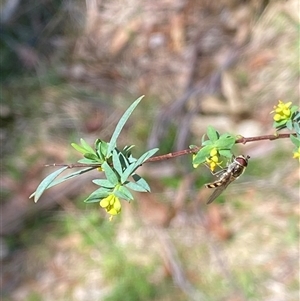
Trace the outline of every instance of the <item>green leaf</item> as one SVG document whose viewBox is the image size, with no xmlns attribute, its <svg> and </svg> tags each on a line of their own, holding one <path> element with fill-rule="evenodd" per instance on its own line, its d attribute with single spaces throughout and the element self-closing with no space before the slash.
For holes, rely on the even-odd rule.
<svg viewBox="0 0 300 301">
<path fill-rule="evenodd" d="M 126 187 L 122 186 L 121 186 L 117 189 L 119 190 L 115 190 L 114 193 L 117 197 L 124 199 L 128 201 L 132 200 L 134 199 L 132 194 L 131 193 Z"/>
<path fill-rule="evenodd" d="M 96 162 L 98 161 L 100 163 L 99 157 L 95 154 L 93 153 L 85 153 L 84 156 L 86 159 L 92 160 Z"/>
<path fill-rule="evenodd" d="M 299 109 L 299 107 L 294 105 L 294 106 L 291 107 L 290 110 L 292 114 L 298 111 Z"/>
<path fill-rule="evenodd" d="M 125 170 L 130 164 L 130 158 L 125 157 L 123 153 L 121 151 L 119 154 L 119 160 L 122 167 L 122 172 L 121 172 L 120 176 L 123 172 L 123 170 Z"/>
<path fill-rule="evenodd" d="M 158 148 L 154 148 L 154 149 L 148 151 L 142 155 L 141 156 L 136 162 L 137 165 L 139 166 L 146 161 L 151 157 L 159 150 Z"/>
<path fill-rule="evenodd" d="M 281 129 L 286 128 L 286 122 L 288 121 L 284 120 L 282 120 L 278 122 L 274 121 L 273 123 L 273 127 L 277 129 L 277 130 Z"/>
<path fill-rule="evenodd" d="M 122 184 L 126 182 L 127 180 L 137 168 L 135 163 L 137 163 L 135 162 L 131 164 L 122 172 L 120 181 Z"/>
<path fill-rule="evenodd" d="M 158 147 L 154 149 L 150 150 L 145 153 L 135 162 L 129 165 L 125 170 L 121 176 L 121 183 L 123 184 L 133 172 L 147 160 L 152 156 L 158 151 Z"/>
<path fill-rule="evenodd" d="M 220 151 L 219 149 L 219 154 L 224 157 L 228 158 L 232 158 L 233 155 L 231 151 L 232 150 L 222 149 Z"/>
<path fill-rule="evenodd" d="M 101 166 L 105 173 L 107 179 L 115 186 L 119 183 L 118 176 L 117 176 L 115 171 L 111 168 L 107 162 L 104 162 Z"/>
<path fill-rule="evenodd" d="M 294 136 L 295 135 L 290 135 L 290 138 L 292 142 L 297 148 L 300 147 L 300 139 Z"/>
<path fill-rule="evenodd" d="M 93 183 L 102 187 L 107 188 L 113 188 L 116 186 L 108 180 L 106 179 L 96 179 L 91 181 L 93 182 Z"/>
<path fill-rule="evenodd" d="M 129 182 L 124 185 L 132 190 L 140 192 L 147 192 L 149 191 L 136 183 L 132 182 Z"/>
<path fill-rule="evenodd" d="M 150 188 L 147 182 L 141 177 L 137 174 L 133 174 L 132 176 L 134 180 L 137 184 L 145 189 L 146 189 L 149 193 L 151 189 Z"/>
<path fill-rule="evenodd" d="M 95 142 L 95 147 L 96 153 L 102 163 L 105 161 L 105 154 L 104 156 L 101 152 L 101 144 L 104 142 L 100 139 L 96 139 Z"/>
<path fill-rule="evenodd" d="M 59 184 L 63 182 L 71 179 L 75 177 L 83 174 L 90 171 L 95 169 L 97 167 L 90 167 L 83 169 L 72 173 L 65 176 L 59 179 L 57 179 L 51 184 L 50 184 L 48 188 L 52 187 Z"/>
<path fill-rule="evenodd" d="M 120 161 L 119 154 L 117 150 L 115 149 L 114 148 L 113 153 L 112 160 L 114 169 L 118 172 L 119 175 L 122 175 L 123 170 L 122 165 Z"/>
<path fill-rule="evenodd" d="M 215 142 L 215 145 L 218 150 L 225 149 L 231 149 L 235 143 L 235 137 L 231 136 L 223 136 L 221 139 L 221 136 L 219 140 Z"/>
<path fill-rule="evenodd" d="M 107 158 L 108 144 L 107 142 L 103 141 L 102 142 L 100 146 L 100 149 L 99 150 L 103 157 L 106 158 Z"/>
<path fill-rule="evenodd" d="M 217 141 L 219 138 L 219 133 L 216 131 L 214 127 L 210 126 L 208 126 L 207 131 L 207 135 L 210 141 L 211 140 L 213 142 Z"/>
<path fill-rule="evenodd" d="M 86 203 L 91 203 L 100 202 L 101 200 L 102 199 L 108 196 L 111 192 L 111 190 L 106 189 L 102 187 L 101 187 L 90 194 L 84 201 Z"/>
<path fill-rule="evenodd" d="M 298 122 L 294 122 L 293 125 L 294 128 L 297 134 L 300 135 L 300 126 Z"/>
<path fill-rule="evenodd" d="M 85 151 L 88 153 L 96 154 L 94 149 L 83 139 L 81 137 L 80 141 L 83 148 L 87 150 Z"/>
<path fill-rule="evenodd" d="M 286 123 L 287 130 L 288 128 L 291 132 L 293 129 L 293 125 L 292 120 L 288 120 Z"/>
<path fill-rule="evenodd" d="M 94 167 L 100 167 L 100 166 L 103 162 L 98 161 L 100 160 L 95 161 L 97 160 L 92 160 L 85 158 L 79 160 L 76 162 L 84 164 L 89 164 L 93 165 L 91 164 L 97 165 Z"/>
<path fill-rule="evenodd" d="M 300 119 L 300 112 L 299 111 L 296 111 L 295 113 L 294 111 L 293 120 L 296 121 Z"/>
<path fill-rule="evenodd" d="M 214 148 L 213 145 L 208 145 L 210 146 L 205 146 L 202 148 L 200 150 L 196 155 L 193 160 L 193 164 L 195 164 L 197 165 L 202 163 L 206 161 L 206 158 L 210 156 L 210 151 Z"/>
<path fill-rule="evenodd" d="M 61 168 L 58 170 L 57 170 L 49 175 L 40 183 L 35 192 L 30 197 L 34 196 L 34 202 L 36 203 L 44 192 L 55 179 L 58 176 L 64 171 L 69 168 L 67 167 L 67 165 L 66 167 Z"/>
<path fill-rule="evenodd" d="M 123 128 L 128 119 L 136 107 L 144 96 L 141 96 L 127 109 L 119 121 L 111 138 L 109 144 L 107 152 L 107 157 L 111 155 L 114 148 L 115 149 L 116 147 L 116 143 L 121 131 Z"/>
<path fill-rule="evenodd" d="M 135 145 L 128 145 L 130 146 L 125 146 L 123 149 L 123 153 L 127 155 L 130 155 L 131 153 L 131 149 L 135 147 Z"/>
<path fill-rule="evenodd" d="M 210 140 L 206 140 L 202 142 L 202 146 L 211 145 L 213 145 L 215 143 Z"/>
<path fill-rule="evenodd" d="M 79 145 L 75 143 L 71 143 L 71 145 L 74 149 L 83 154 L 87 153 L 86 152 L 86 149 L 85 149 Z"/>
</svg>

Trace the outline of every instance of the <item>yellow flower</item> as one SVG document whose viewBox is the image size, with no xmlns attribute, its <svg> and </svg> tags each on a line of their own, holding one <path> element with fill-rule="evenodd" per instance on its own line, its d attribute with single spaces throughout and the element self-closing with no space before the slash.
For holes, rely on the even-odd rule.
<svg viewBox="0 0 300 301">
<path fill-rule="evenodd" d="M 294 158 L 298 158 L 298 159 L 300 163 L 300 146 L 296 152 L 294 152 L 293 157 Z"/>
<path fill-rule="evenodd" d="M 103 171 L 102 167 L 97 167 L 97 169 L 100 173 L 101 172 Z"/>
<path fill-rule="evenodd" d="M 284 120 L 288 121 L 291 115 L 291 112 L 290 107 L 292 103 L 293 102 L 283 103 L 280 99 L 279 102 L 277 106 L 274 106 L 274 110 L 270 112 L 273 113 L 275 112 L 274 118 L 273 116 L 274 121 L 278 122 Z"/>
<path fill-rule="evenodd" d="M 121 204 L 119 198 L 114 195 L 115 194 L 110 194 L 110 195 L 100 201 L 100 206 L 105 209 L 107 213 L 111 215 L 110 220 L 112 219 L 112 216 L 119 214 L 121 211 Z"/>
<path fill-rule="evenodd" d="M 217 149 L 215 148 L 213 148 L 210 152 L 210 156 L 216 156 L 218 153 Z"/>
<path fill-rule="evenodd" d="M 220 166 L 221 168 L 221 163 L 223 162 L 219 162 L 219 156 L 218 152 L 216 148 L 213 148 L 210 152 L 210 157 L 206 159 L 207 164 L 208 164 L 211 171 L 214 171 L 217 166 Z"/>
</svg>

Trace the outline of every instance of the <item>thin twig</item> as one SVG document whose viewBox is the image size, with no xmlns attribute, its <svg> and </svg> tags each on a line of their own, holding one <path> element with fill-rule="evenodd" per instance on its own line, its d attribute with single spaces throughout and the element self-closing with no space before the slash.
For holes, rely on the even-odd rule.
<svg viewBox="0 0 300 301">
<path fill-rule="evenodd" d="M 88 164 L 80 163 L 68 164 L 60 163 L 56 164 L 58 163 L 54 163 L 52 164 L 48 164 L 44 166 L 47 167 L 56 167 L 54 166 L 63 167 L 67 167 L 71 169 L 72 168 L 89 167 L 91 167 L 95 169 L 96 168 L 101 167 L 101 164 Z"/>
<path fill-rule="evenodd" d="M 240 136 L 236 139 L 235 143 L 238 144 L 240 143 L 245 144 L 251 142 L 253 142 L 265 140 L 275 140 L 279 139 L 288 138 L 292 135 L 296 136 L 296 133 L 285 133 L 283 134 L 265 135 L 253 137 L 244 137 Z M 166 160 L 189 154 L 195 154 L 202 148 L 200 147 L 196 147 L 192 148 L 179 151 L 153 157 L 144 162 L 145 163 L 160 161 Z M 69 168 L 91 167 L 97 168 L 102 166 L 100 165 L 102 164 L 85 164 L 81 163 L 69 164 L 59 164 L 53 163 L 55 164 L 48 164 L 44 166 L 65 166 Z"/>
<path fill-rule="evenodd" d="M 287 132 L 286 134 L 266 135 L 253 137 L 242 137 L 237 138 L 235 142 L 236 144 L 240 143 L 245 144 L 249 142 L 252 142 L 266 140 L 273 140 L 285 138 L 289 138 L 292 135 L 297 135 L 294 133 L 288 134 Z M 196 148 L 187 149 L 158 156 L 153 157 L 147 160 L 145 163 L 165 160 L 189 154 L 196 153 L 202 148 L 200 147 L 194 147 Z"/>
</svg>

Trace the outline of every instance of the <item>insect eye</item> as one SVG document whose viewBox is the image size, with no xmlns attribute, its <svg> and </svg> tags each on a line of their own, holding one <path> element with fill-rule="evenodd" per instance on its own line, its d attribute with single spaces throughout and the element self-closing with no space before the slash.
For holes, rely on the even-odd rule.
<svg viewBox="0 0 300 301">
<path fill-rule="evenodd" d="M 248 159 L 250 158 L 249 156 L 245 157 L 239 156 L 241 157 L 237 157 L 236 160 L 240 165 L 246 167 L 248 164 Z"/>
</svg>

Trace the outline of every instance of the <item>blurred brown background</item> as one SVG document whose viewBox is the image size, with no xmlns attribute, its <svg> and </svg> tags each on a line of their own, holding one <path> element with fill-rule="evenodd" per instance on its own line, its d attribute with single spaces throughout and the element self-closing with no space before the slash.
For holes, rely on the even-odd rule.
<svg viewBox="0 0 300 301">
<path fill-rule="evenodd" d="M 299 300 L 299 164 L 292 157 L 292 144 L 287 140 L 258 142 L 237 147 L 235 152 L 251 155 L 249 167 L 239 182 L 231 185 L 218 201 L 209 206 L 205 205 L 209 192 L 202 186 L 213 178 L 205 168 L 192 170 L 190 157 L 143 165 L 140 172 L 150 183 L 153 194 L 136 194 L 136 200 L 130 205 L 124 203 L 122 215 L 110 223 L 98 204 L 86 205 L 81 202 L 95 187 L 91 182 L 98 172 L 88 174 L 49 190 L 36 205 L 28 198 L 43 178 L 53 170 L 43 164 L 76 162 L 80 157 L 70 146 L 70 142 L 78 142 L 81 137 L 92 143 L 97 137 L 108 141 L 119 118 L 131 103 L 142 94 L 146 95 L 123 130 L 119 144 L 135 144 L 136 155 L 151 147 L 159 147 L 162 154 L 187 148 L 191 144 L 199 145 L 208 125 L 212 125 L 220 131 L 252 136 L 274 133 L 270 112 L 279 99 L 299 104 L 299 1 L 184 0 L 146 1 L 87 0 L 83 1 L 34 1 L 9 0 L 1 2 L 1 102 L 0 106 L 1 172 L 1 290 L 4 300 L 205 300 Z"/>
</svg>

